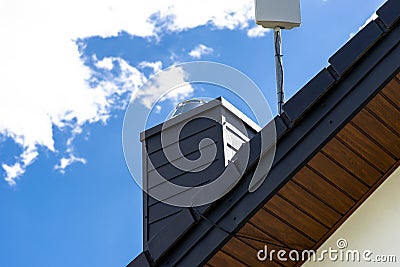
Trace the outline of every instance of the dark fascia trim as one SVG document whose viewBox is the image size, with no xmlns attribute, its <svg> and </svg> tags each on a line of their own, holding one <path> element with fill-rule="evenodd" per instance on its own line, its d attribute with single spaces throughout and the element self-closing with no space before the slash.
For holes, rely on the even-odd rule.
<svg viewBox="0 0 400 267">
<path fill-rule="evenodd" d="M 343 78 L 357 63 L 369 50 L 377 42 L 389 31 L 397 25 L 395 25 L 400 19 L 400 1 L 396 0 L 389 0 L 376 13 L 380 16 L 372 21 L 361 30 L 342 47 L 328 60 L 331 65 L 327 68 L 323 69 L 289 100 L 284 104 L 283 109 L 290 122 L 289 125 L 297 123 L 320 98 L 334 86 L 336 82 Z"/>
<path fill-rule="evenodd" d="M 391 28 L 394 24 L 398 22 L 400 18 L 399 13 L 400 15 L 400 1 L 396 0 L 389 0 L 377 11 L 377 15 L 380 17 L 386 28 Z"/>
<path fill-rule="evenodd" d="M 147 251 L 144 251 L 138 255 L 134 260 L 129 263 L 126 267 L 138 267 L 136 266 L 145 267 L 150 267 L 154 266 L 151 261 L 150 256 L 149 256 Z"/>
<path fill-rule="evenodd" d="M 323 69 L 289 100 L 284 104 L 283 109 L 291 123 L 294 124 L 300 120 L 315 103 L 317 103 L 320 98 L 334 86 L 336 82 L 343 78 L 346 74 L 357 62 L 380 38 L 384 36 L 386 29 L 382 29 L 380 21 L 378 17 L 376 20 L 372 21 L 364 28 L 359 32 L 332 56 L 329 60 L 331 66 Z"/>
<path fill-rule="evenodd" d="M 291 124 L 301 119 L 308 109 L 312 107 L 336 82 L 335 78 L 328 69 L 324 68 L 300 90 L 290 99 L 284 104 L 283 109 Z"/>
<path fill-rule="evenodd" d="M 205 264 L 231 237 L 237 231 L 309 160 L 370 100 L 399 72 L 400 44 L 399 45 L 400 27 L 396 27 L 377 43 L 360 59 L 351 72 L 339 81 L 316 103 L 312 106 L 307 115 L 303 119 L 281 138 L 278 144 L 273 166 L 267 178 L 257 191 L 249 194 L 247 190 L 252 174 L 250 169 L 239 184 L 213 207 L 207 215 L 208 220 L 201 220 L 198 224 L 191 228 L 190 232 L 178 243 L 173 248 L 174 253 L 169 255 L 159 266 L 179 265 L 184 266 L 195 266 Z"/>
<path fill-rule="evenodd" d="M 331 57 L 328 61 L 340 77 L 347 73 L 368 50 L 384 35 L 385 31 L 379 25 L 379 18 L 370 22 L 341 48 Z"/>
</svg>

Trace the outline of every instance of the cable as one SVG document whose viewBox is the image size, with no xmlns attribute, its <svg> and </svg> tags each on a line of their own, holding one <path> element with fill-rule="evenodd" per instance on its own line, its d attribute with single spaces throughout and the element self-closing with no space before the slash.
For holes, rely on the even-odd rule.
<svg viewBox="0 0 400 267">
<path fill-rule="evenodd" d="M 278 114 L 281 115 L 282 113 L 282 107 L 284 103 L 285 99 L 284 98 L 284 73 L 282 59 L 281 49 L 282 45 L 281 30 L 278 26 L 274 31 L 274 45 L 275 51 L 276 73 L 277 86 L 278 108 Z"/>
</svg>

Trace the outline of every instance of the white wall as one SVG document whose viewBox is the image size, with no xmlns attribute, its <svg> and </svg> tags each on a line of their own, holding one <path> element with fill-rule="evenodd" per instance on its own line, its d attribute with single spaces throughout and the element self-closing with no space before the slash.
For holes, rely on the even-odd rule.
<svg viewBox="0 0 400 267">
<path fill-rule="evenodd" d="M 369 250 L 374 253 L 369 257 L 373 259 L 378 255 L 396 255 L 397 259 L 397 263 L 380 263 L 372 262 L 368 263 L 362 260 L 358 263 L 337 260 L 336 262 L 330 260 L 327 253 L 323 262 L 307 262 L 302 266 L 309 267 L 348 266 L 400 266 L 400 168 L 398 168 L 356 211 L 321 247 L 316 254 L 319 256 L 322 250 L 329 250 L 329 247 L 339 251 L 337 244 L 338 239 L 344 238 L 347 242 L 348 246 L 342 251 L 355 250 L 359 250 L 362 259 L 362 251 Z M 345 253 L 343 258 L 346 259 Z"/>
</svg>

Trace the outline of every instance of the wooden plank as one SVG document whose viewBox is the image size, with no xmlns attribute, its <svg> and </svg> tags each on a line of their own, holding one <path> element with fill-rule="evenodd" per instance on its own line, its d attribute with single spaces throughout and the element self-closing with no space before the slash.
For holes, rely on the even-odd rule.
<svg viewBox="0 0 400 267">
<path fill-rule="evenodd" d="M 263 231 L 274 238 L 278 240 L 284 244 L 290 249 L 306 249 L 312 246 L 314 242 L 302 234 L 291 227 L 281 220 L 280 220 L 263 209 L 261 209 L 251 218 L 250 222 L 254 224 Z"/>
<path fill-rule="evenodd" d="M 389 155 L 371 140 L 354 127 L 352 124 L 349 124 L 341 130 L 336 136 L 344 142 L 355 151 L 362 155 L 368 162 L 372 164 L 376 167 L 382 172 L 385 172 L 397 161 Z"/>
<path fill-rule="evenodd" d="M 396 135 L 391 131 L 383 124 L 375 118 L 372 114 L 367 111 L 363 109 L 353 118 L 352 123 L 368 135 L 379 144 L 388 152 L 395 156 L 397 160 L 400 158 L 400 137 Z"/>
<path fill-rule="evenodd" d="M 351 199 L 345 194 L 330 184 L 312 171 L 308 167 L 304 167 L 291 179 L 302 186 L 307 190 L 326 203 L 338 212 L 342 214 L 346 213 L 351 207 L 355 202 Z"/>
<path fill-rule="evenodd" d="M 372 112 L 379 118 L 385 122 L 389 128 L 393 129 L 394 133 L 400 134 L 400 112 L 383 97 L 383 96 L 379 94 L 373 98 L 367 105 L 366 107 Z"/>
<path fill-rule="evenodd" d="M 355 177 L 346 171 L 325 155 L 319 152 L 313 158 L 307 165 L 319 173 L 326 179 L 337 186 L 350 195 L 353 199 L 357 199 L 361 197 L 369 188 Z"/>
<path fill-rule="evenodd" d="M 222 249 L 226 254 L 231 255 L 235 258 L 251 266 L 265 266 L 266 262 L 265 262 L 258 260 L 257 256 L 257 252 L 265 247 L 263 246 L 261 247 L 257 250 L 249 246 L 245 243 L 234 237 L 226 243 Z M 274 262 L 268 260 L 268 266 L 277 266 L 281 267 L 281 266 Z"/>
<path fill-rule="evenodd" d="M 278 245 L 276 246 L 284 247 L 284 244 L 283 244 L 260 230 L 250 223 L 247 223 L 238 231 L 237 236 L 242 237 L 246 237 L 259 239 L 264 241 L 264 243 L 273 244 Z"/>
<path fill-rule="evenodd" d="M 246 265 L 239 261 L 233 258 L 222 251 L 218 251 L 209 261 L 209 264 L 212 266 L 218 266 L 216 267 L 223 266 L 231 266 L 246 267 L 249 265 Z"/>
<path fill-rule="evenodd" d="M 280 218 L 284 220 L 297 229 L 314 240 L 319 240 L 329 229 L 319 223 L 285 200 L 276 194 L 275 196 L 268 201 L 264 207 Z"/>
<path fill-rule="evenodd" d="M 276 252 L 272 256 L 273 261 L 277 263 L 282 266 L 286 266 L 288 267 L 296 265 L 297 262 L 291 261 L 288 256 L 290 252 L 290 249 L 279 247 L 281 246 L 276 246 L 273 244 L 268 243 L 261 240 L 256 239 L 252 239 L 239 236 L 238 239 L 247 244 L 258 251 L 264 248 L 264 246 L 267 246 L 267 249 L 270 253 L 273 249 Z M 287 259 L 287 261 L 285 261 L 278 259 L 278 257 L 276 253 L 281 250 L 283 250 L 287 253 L 285 255 Z M 264 262 L 264 266 L 267 265 L 267 262 Z"/>
<path fill-rule="evenodd" d="M 397 161 L 387 172 L 380 177 L 380 178 L 374 185 L 363 197 L 359 199 L 355 205 L 343 216 L 340 219 L 336 224 L 336 225 L 329 230 L 323 238 L 322 238 L 314 245 L 313 250 L 317 250 L 326 240 L 330 238 L 337 229 L 344 223 L 345 223 L 348 218 L 365 202 L 381 185 L 396 169 L 400 167 L 400 161 Z M 300 267 L 303 263 L 304 262 L 299 262 L 296 266 Z"/>
<path fill-rule="evenodd" d="M 390 99 L 391 103 L 399 109 L 400 109 L 400 81 L 396 79 L 394 79 L 386 85 L 386 87 L 380 92 L 383 94 L 389 99 Z"/>
<path fill-rule="evenodd" d="M 328 227 L 332 227 L 339 219 L 342 216 L 333 209 L 324 203 L 319 199 L 315 197 L 305 190 L 290 180 L 278 193 L 278 194 L 309 214 Z"/>
<path fill-rule="evenodd" d="M 378 180 L 381 175 L 376 169 L 361 158 L 355 153 L 348 148 L 337 139 L 334 138 L 321 150 L 325 153 L 329 155 L 331 159 L 333 159 L 337 162 L 342 166 L 343 166 L 354 175 L 358 177 L 359 179 L 365 181 L 370 187 Z"/>
</svg>

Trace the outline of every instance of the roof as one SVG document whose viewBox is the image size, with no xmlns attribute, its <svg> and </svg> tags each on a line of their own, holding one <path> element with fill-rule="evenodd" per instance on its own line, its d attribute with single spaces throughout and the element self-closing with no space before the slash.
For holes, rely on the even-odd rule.
<svg viewBox="0 0 400 267">
<path fill-rule="evenodd" d="M 192 208 L 186 210 L 178 220 L 174 222 L 177 233 L 165 233 L 165 242 L 149 243 L 140 255 L 127 266 L 216 266 L 223 265 L 256 266 L 261 264 L 255 256 L 258 250 L 267 244 L 273 247 L 299 250 L 316 249 L 331 235 L 400 164 L 400 38 L 400 1 L 388 0 L 377 12 L 378 17 L 359 32 L 329 59 L 330 66 L 322 70 L 283 106 L 284 114 L 275 118 L 278 140 L 273 165 L 264 182 L 255 192 L 249 193 L 248 188 L 257 162 L 265 159 L 256 152 L 260 145 L 260 133 L 249 141 L 251 154 L 246 173 L 232 191 L 216 202 L 203 215 Z M 299 266 L 302 262 L 281 262 L 274 260 L 270 266 Z M 269 125 L 260 131 L 267 131 Z"/>
</svg>

